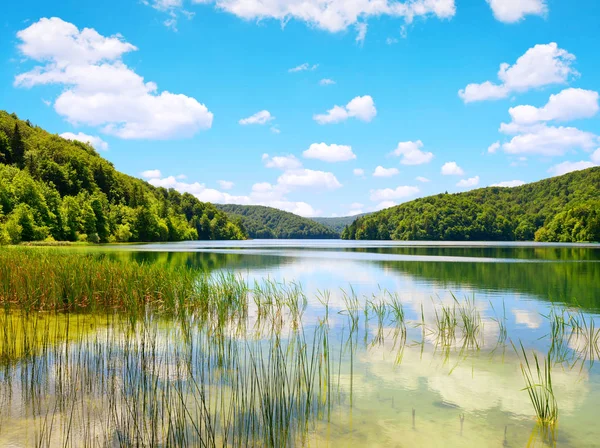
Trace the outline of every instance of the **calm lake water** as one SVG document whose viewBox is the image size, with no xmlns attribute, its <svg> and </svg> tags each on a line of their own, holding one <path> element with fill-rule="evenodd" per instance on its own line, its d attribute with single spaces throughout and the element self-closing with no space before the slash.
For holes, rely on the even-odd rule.
<svg viewBox="0 0 600 448">
<path fill-rule="evenodd" d="M 521 371 L 522 357 L 514 350 L 521 342 L 527 353 L 538 353 L 543 359 L 550 350 L 558 350 L 551 337 L 551 311 L 581 315 L 589 328 L 596 321 L 600 327 L 600 245 L 452 243 L 421 243 L 273 240 L 237 242 L 193 242 L 93 248 L 110 256 L 163 265 L 194 267 L 214 273 L 233 272 L 253 283 L 267 278 L 280 283 L 300 284 L 308 302 L 301 321 L 306 333 L 326 321 L 337 396 L 327 414 L 319 414 L 302 444 L 317 446 L 422 447 L 497 447 L 550 446 L 583 447 L 600 446 L 600 427 L 597 422 L 600 399 L 600 376 L 598 342 L 577 334 L 560 334 L 560 357 L 553 358 L 552 382 L 559 410 L 559 422 L 552 434 L 539 430 Z M 459 335 L 442 343 L 435 329 L 442 310 L 471 302 L 482 321 L 476 339 L 468 341 Z M 0 446 L 26 446 L 27 404 L 19 419 L 0 419 Z M 388 306 L 385 317 L 378 316 L 373 305 L 393 297 L 401 303 L 405 312 L 406 335 L 399 338 Z M 359 324 L 351 330 L 348 299 L 355 296 L 358 301 Z M 165 345 L 175 337 L 164 324 Z M 293 331 L 291 323 L 283 319 L 284 334 Z M 256 341 L 267 336 L 257 333 L 252 336 Z"/>
</svg>

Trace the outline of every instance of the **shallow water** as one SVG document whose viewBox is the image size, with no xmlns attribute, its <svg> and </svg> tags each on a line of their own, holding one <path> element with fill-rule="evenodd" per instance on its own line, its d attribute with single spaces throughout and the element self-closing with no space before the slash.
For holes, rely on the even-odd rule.
<svg viewBox="0 0 600 448">
<path fill-rule="evenodd" d="M 600 428 L 596 423 L 600 389 L 597 346 L 579 335 L 562 337 L 564 362 L 553 361 L 552 381 L 559 409 L 558 425 L 546 434 L 537 425 L 521 371 L 522 356 L 512 347 L 522 343 L 527 353 L 544 357 L 551 347 L 549 310 L 554 309 L 582 310 L 586 322 L 600 322 L 600 245 L 348 242 L 342 241 L 256 241 L 240 242 L 199 242 L 94 248 L 113 257 L 172 266 L 191 266 L 213 272 L 234 271 L 251 283 L 268 278 L 280 282 L 300 284 L 308 302 L 299 324 L 285 312 L 268 323 L 251 307 L 242 327 L 233 325 L 225 337 L 245 356 L 213 354 L 214 333 L 195 317 L 183 339 L 180 322 L 151 322 L 144 331 L 152 335 L 153 350 L 165 363 L 152 374 L 166 384 L 182 384 L 181 401 L 191 400 L 190 377 L 202 377 L 209 390 L 230 405 L 236 386 L 230 371 L 248 368 L 249 359 L 261 358 L 272 345 L 274 332 L 289 356 L 300 331 L 306 346 L 316 351 L 315 383 L 322 392 L 314 391 L 317 403 L 310 406 L 306 427 L 286 439 L 290 445 L 401 447 L 600 446 Z M 44 432 L 40 409 L 57 409 L 56 365 L 64 361 L 76 372 L 85 360 L 95 359 L 99 370 L 83 378 L 129 378 L 132 370 L 99 359 L 120 360 L 125 354 L 137 370 L 147 348 L 139 332 L 127 331 L 121 323 L 78 321 L 68 340 L 56 340 L 57 348 L 42 355 L 44 369 L 15 363 L 4 370 L 0 418 L 0 446 L 29 446 Z M 106 401 L 105 389 L 88 383 L 81 411 L 60 408 L 53 436 L 46 439 L 46 445 L 84 446 L 82 440 L 97 440 L 97 445 L 122 446 L 123 439 L 107 436 L 127 412 Z M 461 334 L 442 342 L 435 321 L 443 308 L 456 307 L 456 303 L 472 303 L 481 319 L 480 330 L 472 341 Z M 389 305 L 382 319 L 372 306 L 391 299 L 394 293 L 405 311 L 405 335 L 391 314 Z M 36 403 L 26 391 L 23 371 L 39 376 L 44 398 Z M 203 362 L 214 356 L 232 368 L 203 371 Z M 352 289 L 357 299 L 358 325 L 353 328 L 348 311 Z M 189 372 L 177 369 L 177 360 L 187 357 L 191 360 Z M 63 440 L 68 421 L 76 429 L 67 444 Z M 101 410 L 111 409 L 111 425 Z M 157 439 L 155 446 L 169 445 L 168 440 Z M 202 418 L 191 410 L 190 420 Z M 320 352 L 325 338 L 327 349 Z M 122 387 L 116 395 L 126 395 Z"/>
</svg>

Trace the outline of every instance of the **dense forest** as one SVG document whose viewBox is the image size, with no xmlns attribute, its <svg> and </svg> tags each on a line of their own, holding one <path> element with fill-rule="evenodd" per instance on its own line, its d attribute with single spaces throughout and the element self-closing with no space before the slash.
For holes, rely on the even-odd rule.
<svg viewBox="0 0 600 448">
<path fill-rule="evenodd" d="M 342 232 L 342 239 L 387 240 L 523 241 L 562 242 L 600 242 L 600 167 L 570 173 L 518 187 L 489 187 L 456 194 L 441 194 L 419 199 L 357 219 Z"/>
<path fill-rule="evenodd" d="M 340 217 L 319 217 L 311 218 L 312 220 L 322 224 L 332 229 L 340 234 L 342 233 L 344 229 L 348 226 L 354 221 L 359 218 L 367 214 L 359 214 L 359 215 Z"/>
<path fill-rule="evenodd" d="M 295 239 L 330 239 L 339 238 L 339 233 L 327 227 L 308 218 L 304 218 L 294 214 L 277 209 L 263 206 L 225 205 L 217 205 L 218 208 L 224 211 L 229 215 L 232 220 L 241 219 L 243 226 L 246 230 L 251 238 L 272 239 L 282 239 L 286 238 Z"/>
<path fill-rule="evenodd" d="M 75 141 L 70 141 L 49 133 L 27 121 L 19 120 L 16 115 L 0 111 L 0 244 L 14 244 L 26 241 L 35 241 L 134 242 L 173 241 L 200 239 L 246 239 L 246 233 L 241 223 L 230 220 L 227 215 L 210 204 L 200 202 L 192 195 L 155 187 L 143 181 L 116 171 L 112 164 L 98 155 L 91 146 Z"/>
</svg>

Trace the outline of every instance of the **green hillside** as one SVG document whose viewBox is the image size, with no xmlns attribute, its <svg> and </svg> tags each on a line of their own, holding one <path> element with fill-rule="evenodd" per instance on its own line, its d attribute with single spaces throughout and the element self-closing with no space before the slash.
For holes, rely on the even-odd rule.
<svg viewBox="0 0 600 448">
<path fill-rule="evenodd" d="M 361 217 L 368 214 L 359 214 L 359 215 L 340 217 L 319 217 L 311 218 L 312 220 L 324 225 L 328 227 L 341 234 L 345 228 L 351 224 L 352 222 Z"/>
<path fill-rule="evenodd" d="M 330 239 L 339 238 L 339 233 L 323 225 L 308 218 L 304 218 L 294 214 L 270 207 L 260 206 L 232 205 L 215 205 L 229 215 L 231 219 L 240 219 L 250 238 L 275 239 L 281 239 L 285 238 L 298 239 Z"/>
<path fill-rule="evenodd" d="M 143 181 L 118 172 L 111 163 L 99 156 L 91 146 L 79 142 L 66 140 L 5 112 L 0 111 L 0 244 L 47 240 L 101 242 L 130 242 L 175 241 L 193 239 L 241 239 L 246 237 L 242 227 L 228 219 L 227 215 L 210 204 L 200 202 L 192 195 L 155 187 Z"/>
<path fill-rule="evenodd" d="M 435 240 L 509 241 L 596 242 L 600 241 L 600 167 L 570 173 L 514 188 L 490 187 L 457 194 L 441 194 L 411 201 L 356 220 L 343 231 L 342 238 L 349 239 L 386 240 Z"/>
</svg>

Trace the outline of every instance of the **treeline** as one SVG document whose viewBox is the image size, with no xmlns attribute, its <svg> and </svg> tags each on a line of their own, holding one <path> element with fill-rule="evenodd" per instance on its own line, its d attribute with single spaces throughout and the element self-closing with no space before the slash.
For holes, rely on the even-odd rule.
<svg viewBox="0 0 600 448">
<path fill-rule="evenodd" d="M 378 240 L 519 241 L 574 242 L 600 242 L 600 168 L 590 168 L 514 188 L 490 187 L 457 194 L 441 194 L 419 199 L 357 219 L 342 232 L 343 239 Z"/>
<path fill-rule="evenodd" d="M 340 234 L 344 231 L 344 229 L 354 221 L 359 218 L 367 214 L 360 214 L 355 216 L 335 217 L 316 217 L 311 219 L 332 229 Z"/>
<path fill-rule="evenodd" d="M 304 218 L 294 214 L 270 207 L 260 206 L 228 205 L 217 205 L 218 208 L 224 211 L 233 219 L 240 219 L 250 238 L 267 239 L 332 239 L 339 238 L 339 233 L 324 225 L 316 222 L 308 218 Z"/>
<path fill-rule="evenodd" d="M 20 121 L 16 115 L 0 111 L 0 244 L 14 244 L 26 241 L 54 240 L 58 241 L 111 242 L 147 242 L 203 239 L 244 239 L 247 235 L 240 223 L 235 223 L 211 204 L 201 202 L 189 194 L 181 194 L 171 189 L 156 188 L 145 182 L 116 171 L 112 164 L 98 155 L 91 146 L 75 141 L 70 141 L 49 133 L 27 121 Z"/>
</svg>

